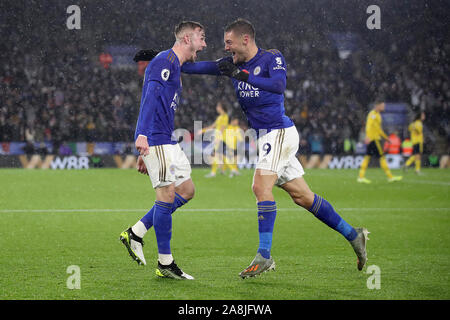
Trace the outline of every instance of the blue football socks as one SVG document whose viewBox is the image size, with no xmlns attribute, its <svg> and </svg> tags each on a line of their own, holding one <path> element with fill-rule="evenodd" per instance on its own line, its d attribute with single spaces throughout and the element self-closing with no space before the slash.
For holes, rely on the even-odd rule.
<svg viewBox="0 0 450 320">
<path fill-rule="evenodd" d="M 343 219 L 339 215 L 334 209 L 329 202 L 316 194 L 315 195 L 313 204 L 309 210 L 312 213 L 321 221 L 327 225 L 331 228 L 337 231 L 343 235 L 346 239 L 350 241 L 354 240 L 357 236 L 356 230 Z"/>
<path fill-rule="evenodd" d="M 259 246 L 258 251 L 264 258 L 269 259 L 271 250 L 273 230 L 276 216 L 276 202 L 270 201 L 263 201 L 257 203 L 258 209 L 258 219 L 259 241 Z"/>
<path fill-rule="evenodd" d="M 147 230 L 151 228 L 153 224 L 155 205 L 150 209 L 150 210 L 141 220 L 147 229 Z M 172 207 L 172 213 L 178 208 L 182 206 L 188 202 L 188 200 L 184 199 L 182 196 L 177 193 L 175 193 L 175 198 Z"/>
<path fill-rule="evenodd" d="M 163 254 L 171 254 L 170 243 L 172 232 L 172 218 L 171 214 L 172 212 L 173 203 L 169 203 L 160 201 L 155 201 L 154 210 L 153 220 L 153 224 L 156 236 L 157 243 L 158 249 L 158 253 Z"/>
</svg>

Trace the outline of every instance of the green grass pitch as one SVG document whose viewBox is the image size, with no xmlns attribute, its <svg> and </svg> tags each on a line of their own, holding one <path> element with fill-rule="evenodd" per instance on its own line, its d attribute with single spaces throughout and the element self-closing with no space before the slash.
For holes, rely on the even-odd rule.
<svg viewBox="0 0 450 320">
<path fill-rule="evenodd" d="M 342 236 L 313 217 L 311 213 L 295 205 L 281 189 L 274 188 L 278 211 L 273 240 L 272 254 L 277 264 L 276 272 L 268 272 L 257 278 L 242 280 L 237 275 L 254 257 L 258 243 L 256 204 L 251 191 L 252 170 L 242 170 L 243 175 L 231 179 L 223 175 L 210 180 L 203 177 L 209 169 L 194 169 L 192 175 L 196 188 L 196 198 L 174 214 L 172 248 L 175 259 L 182 269 L 195 277 L 196 281 L 180 281 L 158 278 L 155 274 L 157 251 L 153 229 L 146 236 L 144 250 L 148 266 L 139 266 L 131 260 L 118 238 L 120 232 L 143 216 L 154 202 L 154 192 L 147 178 L 133 170 L 104 169 L 69 171 L 2 169 L 0 173 L 0 299 L 149 299 L 234 300 L 373 299 L 450 299 L 450 170 L 424 169 L 424 176 L 417 176 L 411 171 L 406 173 L 403 181 L 389 185 L 381 169 L 369 169 L 366 176 L 374 180 L 371 185 L 356 184 L 356 170 L 307 170 L 305 177 L 312 190 L 330 201 L 344 219 L 354 226 L 366 226 L 370 232 L 368 244 L 368 266 L 375 265 L 379 268 L 380 289 L 369 289 L 367 285 L 372 275 L 356 269 L 356 258 L 350 246 Z M 79 266 L 81 288 L 72 290 L 67 288 L 67 268 L 72 265 Z"/>
</svg>

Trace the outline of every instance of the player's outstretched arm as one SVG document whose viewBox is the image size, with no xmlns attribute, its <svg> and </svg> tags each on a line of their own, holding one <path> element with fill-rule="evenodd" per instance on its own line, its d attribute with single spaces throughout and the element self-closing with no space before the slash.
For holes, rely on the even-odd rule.
<svg viewBox="0 0 450 320">
<path fill-rule="evenodd" d="M 241 81 L 247 82 L 254 86 L 267 91 L 280 94 L 284 93 L 286 86 L 286 78 L 284 74 L 280 73 L 276 73 L 269 78 L 257 77 L 251 75 L 247 72 L 240 69 L 226 58 L 223 58 L 216 61 L 203 61 L 191 63 L 183 63 L 181 70 L 182 72 L 188 74 L 200 74 L 217 75 L 215 76 L 223 75 L 231 77 Z"/>
<path fill-rule="evenodd" d="M 187 62 L 182 65 L 181 72 L 189 74 L 200 74 L 217 75 L 221 74 L 216 61 L 201 61 L 199 62 Z M 151 61 L 157 54 L 158 56 L 159 51 L 152 49 L 142 49 L 136 53 L 133 59 L 135 62 L 144 61 Z"/>
<path fill-rule="evenodd" d="M 283 94 L 286 88 L 286 78 L 285 73 L 279 72 L 273 73 L 269 78 L 263 77 L 258 77 L 248 73 L 246 70 L 240 70 L 237 66 L 232 63 L 228 61 L 220 61 L 218 65 L 220 70 L 222 74 L 227 76 L 232 77 L 238 80 L 246 82 L 257 88 L 274 93 Z"/>
<path fill-rule="evenodd" d="M 216 75 L 216 76 L 220 75 L 220 71 L 218 67 L 217 62 L 213 61 L 201 61 L 197 62 L 187 62 L 183 64 L 181 68 L 181 72 L 188 74 L 199 74 Z"/>
</svg>

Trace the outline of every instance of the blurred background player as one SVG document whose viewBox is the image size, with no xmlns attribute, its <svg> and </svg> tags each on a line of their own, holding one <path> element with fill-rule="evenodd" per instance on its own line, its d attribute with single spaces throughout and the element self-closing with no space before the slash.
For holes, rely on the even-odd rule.
<svg viewBox="0 0 450 320">
<path fill-rule="evenodd" d="M 224 152 L 224 156 L 227 164 L 230 169 L 229 177 L 231 178 L 236 175 L 240 175 L 237 165 L 238 157 L 237 151 L 238 153 L 238 143 L 243 141 L 243 135 L 242 130 L 239 125 L 239 120 L 237 117 L 233 117 L 224 132 L 224 138 L 226 149 Z M 239 150 L 239 151 L 244 152 L 246 150 Z"/>
<path fill-rule="evenodd" d="M 410 166 L 415 161 L 415 171 L 417 174 L 421 174 L 421 158 L 423 151 L 423 141 L 424 143 L 423 134 L 423 122 L 425 119 L 425 114 L 426 113 L 422 112 L 417 113 L 413 122 L 408 126 L 408 130 L 410 133 L 411 141 L 413 145 L 413 155 L 406 161 L 405 165 L 405 169 Z"/>
<path fill-rule="evenodd" d="M 211 172 L 204 177 L 210 178 L 216 176 L 217 170 L 220 166 L 221 173 L 224 174 L 225 170 L 228 165 L 226 159 L 224 156 L 224 142 L 223 135 L 225 130 L 229 123 L 229 117 L 226 111 L 226 109 L 221 102 L 217 102 L 216 109 L 218 115 L 214 123 L 211 125 L 202 129 L 199 133 L 203 133 L 209 130 L 215 130 L 214 135 L 214 141 L 212 142 L 214 145 L 213 156 L 211 168 Z"/>
<path fill-rule="evenodd" d="M 371 180 L 364 177 L 372 155 L 379 158 L 380 166 L 383 170 L 388 178 L 389 183 L 401 180 L 403 176 L 393 176 L 389 168 L 386 160 L 384 156 L 383 149 L 381 145 L 381 138 L 388 140 L 390 140 L 382 128 L 382 118 L 380 113 L 385 110 L 385 104 L 384 100 L 375 100 L 374 107 L 368 114 L 366 122 L 366 135 L 365 142 L 367 147 L 366 154 L 361 165 L 357 182 L 362 183 L 371 183 Z"/>
<path fill-rule="evenodd" d="M 142 238 L 153 225 L 155 231 L 158 250 L 158 260 L 156 272 L 157 276 L 178 279 L 193 279 L 193 277 L 185 273 L 178 267 L 173 258 L 170 245 L 172 234 L 172 213 L 179 207 L 194 197 L 194 185 L 190 177 L 191 169 L 189 161 L 177 142 L 173 138 L 175 111 L 179 105 L 181 90 L 181 66 L 187 61 L 195 61 L 198 52 L 206 47 L 204 28 L 201 24 L 191 21 L 183 21 L 175 27 L 175 35 L 176 41 L 171 49 L 160 52 L 149 64 L 145 71 L 140 110 L 135 132 L 135 145 L 140 154 L 138 158 L 138 168 L 139 172 L 148 174 L 156 194 L 156 200 L 154 205 L 148 213 L 134 225 L 120 234 L 120 239 L 126 247 L 131 257 L 140 264 L 146 264 L 142 248 L 143 244 Z"/>
</svg>

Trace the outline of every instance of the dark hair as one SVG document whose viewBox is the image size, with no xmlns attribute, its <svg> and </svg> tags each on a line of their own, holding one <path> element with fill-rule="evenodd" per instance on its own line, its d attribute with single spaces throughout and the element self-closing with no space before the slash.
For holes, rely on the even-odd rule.
<svg viewBox="0 0 450 320">
<path fill-rule="evenodd" d="M 245 34 L 249 35 L 252 39 L 255 39 L 256 33 L 256 32 L 252 24 L 247 20 L 240 18 L 237 19 L 226 26 L 224 31 L 227 32 L 233 31 L 239 35 L 243 35 Z"/>
<path fill-rule="evenodd" d="M 385 101 L 384 97 L 380 96 L 376 98 L 374 102 L 374 106 L 379 105 L 377 104 L 385 103 Z"/>
<path fill-rule="evenodd" d="M 194 30 L 197 28 L 204 30 L 204 29 L 203 25 L 197 22 L 193 21 L 183 21 L 176 25 L 174 32 L 175 37 L 177 37 L 182 31 L 186 29 L 190 29 Z"/>
<path fill-rule="evenodd" d="M 418 120 L 421 119 L 422 113 L 424 112 L 420 111 L 416 113 L 414 119 L 414 120 Z"/>
</svg>

